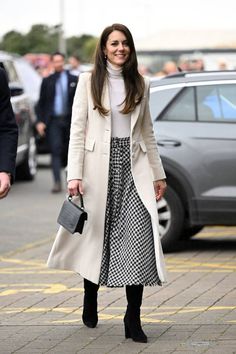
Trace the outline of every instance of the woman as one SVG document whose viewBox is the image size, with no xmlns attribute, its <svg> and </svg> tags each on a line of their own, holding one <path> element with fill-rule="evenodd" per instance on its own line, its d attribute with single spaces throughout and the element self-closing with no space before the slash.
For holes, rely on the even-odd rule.
<svg viewBox="0 0 236 354">
<path fill-rule="evenodd" d="M 98 321 L 97 310 L 97 294 L 99 286 L 118 287 L 126 286 L 126 293 L 128 304 L 124 320 L 126 338 L 130 337 L 136 342 L 147 342 L 147 338 L 141 327 L 140 318 L 140 309 L 142 301 L 143 286 L 162 284 L 165 280 L 164 260 L 158 233 L 158 218 L 155 198 L 160 200 L 166 187 L 165 175 L 157 149 L 157 145 L 154 137 L 148 102 L 149 90 L 149 82 L 138 73 L 136 53 L 132 36 L 128 28 L 120 24 L 115 24 L 103 30 L 95 55 L 95 64 L 92 73 L 81 74 L 74 99 L 68 161 L 68 193 L 73 196 L 82 193 L 88 217 L 82 236 L 73 237 L 60 227 L 48 261 L 50 267 L 74 270 L 84 277 L 84 305 L 82 318 L 85 325 L 89 327 L 95 327 Z"/>
</svg>

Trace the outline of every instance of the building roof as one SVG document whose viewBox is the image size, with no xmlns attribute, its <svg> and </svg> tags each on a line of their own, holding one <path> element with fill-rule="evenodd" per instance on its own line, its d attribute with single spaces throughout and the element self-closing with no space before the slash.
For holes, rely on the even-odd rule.
<svg viewBox="0 0 236 354">
<path fill-rule="evenodd" d="M 170 49 L 173 50 L 177 49 L 182 50 L 186 49 L 207 48 L 236 48 L 236 30 L 205 30 L 171 29 L 166 30 L 162 30 L 153 35 L 141 40 L 136 40 L 136 50 L 166 50 Z"/>
</svg>

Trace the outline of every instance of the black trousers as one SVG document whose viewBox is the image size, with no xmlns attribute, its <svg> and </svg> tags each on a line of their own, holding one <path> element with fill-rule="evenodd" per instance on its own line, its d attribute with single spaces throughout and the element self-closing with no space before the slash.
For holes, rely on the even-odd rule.
<svg viewBox="0 0 236 354">
<path fill-rule="evenodd" d="M 69 143 L 70 127 L 70 116 L 52 116 L 49 122 L 47 129 L 47 137 L 49 145 L 51 156 L 51 161 L 53 176 L 55 182 L 61 182 L 61 168 L 67 166 L 68 148 Z"/>
</svg>

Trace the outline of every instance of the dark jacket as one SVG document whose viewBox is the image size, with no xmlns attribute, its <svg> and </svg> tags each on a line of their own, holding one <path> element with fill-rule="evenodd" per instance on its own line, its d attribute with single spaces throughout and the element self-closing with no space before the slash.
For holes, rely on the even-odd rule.
<svg viewBox="0 0 236 354">
<path fill-rule="evenodd" d="M 54 107 L 55 91 L 56 81 L 59 73 L 55 73 L 43 79 L 41 86 L 40 93 L 40 97 L 36 108 L 37 118 L 37 122 L 43 122 L 47 125 L 51 116 L 53 115 Z M 72 116 L 71 115 L 73 100 L 78 80 L 78 77 L 72 75 L 67 71 L 66 71 L 68 78 L 68 106 L 67 108 L 68 116 Z"/>
<path fill-rule="evenodd" d="M 8 85 L 6 74 L 4 70 L 0 68 L 0 172 L 5 172 L 10 173 L 12 177 L 12 182 L 14 179 L 15 171 L 16 157 L 18 137 L 18 127 L 16 123 L 15 118 L 10 101 L 10 91 Z"/>
</svg>

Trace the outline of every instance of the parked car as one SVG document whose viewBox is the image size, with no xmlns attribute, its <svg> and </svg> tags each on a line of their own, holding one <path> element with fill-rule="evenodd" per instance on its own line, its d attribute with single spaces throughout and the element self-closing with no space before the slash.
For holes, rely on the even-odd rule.
<svg viewBox="0 0 236 354">
<path fill-rule="evenodd" d="M 205 225 L 236 225 L 236 91 L 236 71 L 224 72 L 181 73 L 161 79 L 154 79 L 151 84 L 150 95 L 150 108 L 159 150 L 167 176 L 168 187 L 164 198 L 157 203 L 160 222 L 160 233 L 164 250 L 170 250 L 176 247 L 178 239 L 191 237 L 201 230 Z"/>
<path fill-rule="evenodd" d="M 41 81 L 40 77 L 37 73 L 26 60 L 18 56 L 9 54 L 4 52 L 0 52 L 0 64 L 5 70 L 8 77 L 11 94 L 11 101 L 15 115 L 19 128 L 19 134 L 16 164 L 17 165 L 16 172 L 16 177 L 20 179 L 29 180 L 33 180 L 35 176 L 37 166 L 35 137 L 33 128 L 36 118 L 34 108 L 38 98 Z"/>
</svg>

